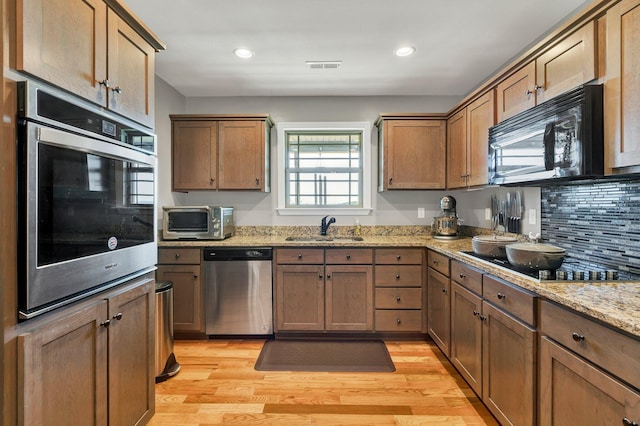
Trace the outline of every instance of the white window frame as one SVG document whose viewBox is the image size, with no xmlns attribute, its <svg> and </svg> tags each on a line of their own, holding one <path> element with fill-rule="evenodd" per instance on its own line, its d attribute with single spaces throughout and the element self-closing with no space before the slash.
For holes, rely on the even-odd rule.
<svg viewBox="0 0 640 426">
<path fill-rule="evenodd" d="M 277 161 L 278 205 L 277 210 L 280 215 L 295 215 L 304 216 L 311 215 L 316 216 L 320 214 L 337 216 L 356 215 L 368 215 L 371 211 L 371 130 L 372 124 L 368 122 L 281 122 L 276 124 L 277 132 Z M 304 132 L 306 131 L 324 131 L 351 132 L 356 131 L 362 133 L 362 207 L 327 208 L 319 207 L 314 208 L 304 207 L 286 207 L 285 202 L 286 144 L 286 132 Z"/>
</svg>

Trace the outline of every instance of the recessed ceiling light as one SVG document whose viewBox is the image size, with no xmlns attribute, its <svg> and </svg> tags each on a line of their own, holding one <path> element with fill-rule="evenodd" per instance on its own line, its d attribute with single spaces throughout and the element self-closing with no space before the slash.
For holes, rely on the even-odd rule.
<svg viewBox="0 0 640 426">
<path fill-rule="evenodd" d="M 403 57 L 408 56 L 412 54 L 416 51 L 416 48 L 412 46 L 404 46 L 395 50 L 395 52 L 394 52 L 396 56 Z"/>
<path fill-rule="evenodd" d="M 233 52 L 236 56 L 243 59 L 247 59 L 253 57 L 254 53 L 248 49 L 244 48 L 235 48 Z"/>
</svg>

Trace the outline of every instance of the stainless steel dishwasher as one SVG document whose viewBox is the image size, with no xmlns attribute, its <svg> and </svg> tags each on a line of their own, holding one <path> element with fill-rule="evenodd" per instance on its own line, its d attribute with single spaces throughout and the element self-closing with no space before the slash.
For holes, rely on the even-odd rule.
<svg viewBox="0 0 640 426">
<path fill-rule="evenodd" d="M 272 266 L 273 250 L 269 248 L 204 248 L 203 253 L 205 268 L 205 332 L 209 335 L 273 335 L 273 305 Z"/>
</svg>

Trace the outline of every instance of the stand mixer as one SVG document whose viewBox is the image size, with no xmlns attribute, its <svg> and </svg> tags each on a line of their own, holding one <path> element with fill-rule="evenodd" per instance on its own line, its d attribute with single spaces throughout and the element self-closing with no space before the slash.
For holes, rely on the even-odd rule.
<svg viewBox="0 0 640 426">
<path fill-rule="evenodd" d="M 432 229 L 435 239 L 449 240 L 458 238 L 458 225 L 461 220 L 457 217 L 456 206 L 456 201 L 454 197 L 450 196 L 445 196 L 440 201 L 441 215 L 433 218 Z"/>
</svg>

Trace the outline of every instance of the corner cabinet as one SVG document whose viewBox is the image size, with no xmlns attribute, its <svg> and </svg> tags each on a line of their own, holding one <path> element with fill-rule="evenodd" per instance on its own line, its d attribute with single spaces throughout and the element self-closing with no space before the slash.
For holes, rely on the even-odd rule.
<svg viewBox="0 0 640 426">
<path fill-rule="evenodd" d="M 638 108 L 638 99 L 640 99 L 640 79 L 637 74 L 640 66 L 640 0 L 622 0 L 606 12 L 606 35 L 607 39 L 606 60 L 606 69 L 607 75 L 604 87 L 605 117 L 605 174 L 619 174 L 640 171 L 640 116 Z"/>
<path fill-rule="evenodd" d="M 118 0 L 58 1 L 36 0 L 19 0 L 17 6 L 17 44 L 15 69 L 28 73 L 147 126 L 154 128 L 154 56 L 156 51 L 164 50 L 164 44 L 127 9 Z"/>
<path fill-rule="evenodd" d="M 171 115 L 172 129 L 172 191 L 209 190 L 249 190 L 270 192 L 270 134 L 273 123 L 267 114 L 259 115 Z"/>
<path fill-rule="evenodd" d="M 444 115 L 428 114 L 382 114 L 376 122 L 378 127 L 379 161 L 379 191 L 415 189 L 446 189 L 446 121 Z"/>
<path fill-rule="evenodd" d="M 30 425 L 41 424 L 62 425 L 70 423 L 88 425 L 123 425 L 146 424 L 155 412 L 154 372 L 155 348 L 154 343 L 155 315 L 154 280 L 147 275 L 117 289 L 75 306 L 65 308 L 46 317 L 32 320 L 18 337 L 18 424 Z"/>
<path fill-rule="evenodd" d="M 447 122 L 447 188 L 451 189 L 478 186 L 488 184 L 488 129 L 495 124 L 495 103 L 494 90 L 486 93 L 449 118 Z"/>
</svg>

